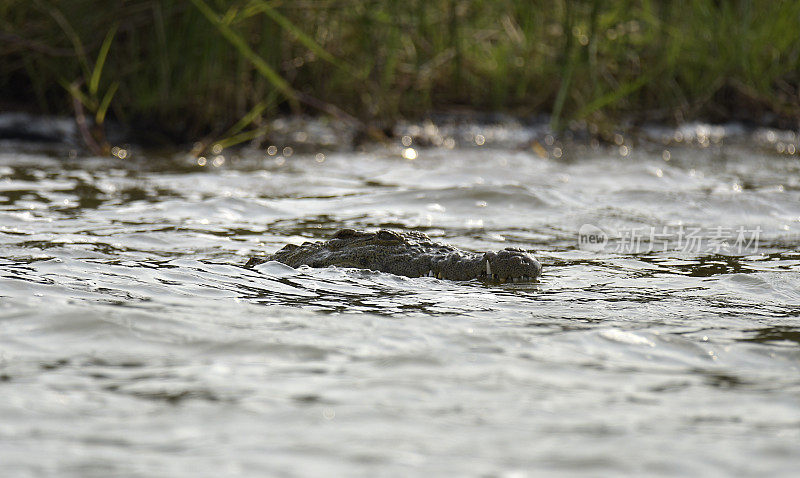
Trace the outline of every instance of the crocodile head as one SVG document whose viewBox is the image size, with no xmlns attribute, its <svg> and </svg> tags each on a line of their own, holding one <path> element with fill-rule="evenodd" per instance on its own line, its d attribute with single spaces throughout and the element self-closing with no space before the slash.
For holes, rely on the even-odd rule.
<svg viewBox="0 0 800 478">
<path fill-rule="evenodd" d="M 427 235 L 417 232 L 397 232 L 383 229 L 373 233 L 342 228 L 330 240 L 323 242 L 307 242 L 301 245 L 288 245 L 274 254 L 263 259 L 252 258 L 247 265 L 252 265 L 271 260 L 281 262 L 294 267 L 305 265 L 316 267 L 334 266 L 367 269 L 411 277 L 436 277 L 440 279 L 461 280 L 477 279 L 488 282 L 515 282 L 535 280 L 541 274 L 541 265 L 533 256 L 519 249 L 509 248 L 495 252 L 477 253 L 460 250 L 451 246 L 435 243 Z"/>
</svg>

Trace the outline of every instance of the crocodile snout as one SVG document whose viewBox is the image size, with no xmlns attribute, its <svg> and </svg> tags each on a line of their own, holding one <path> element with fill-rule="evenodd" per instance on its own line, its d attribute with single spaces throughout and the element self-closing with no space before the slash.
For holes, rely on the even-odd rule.
<svg viewBox="0 0 800 478">
<path fill-rule="evenodd" d="M 488 280 L 493 280 L 501 282 L 524 282 L 533 280 L 541 274 L 541 265 L 533 256 L 522 250 L 513 248 L 508 248 L 497 252 L 488 252 L 484 254 L 484 262 L 485 270 L 483 270 L 480 278 Z"/>
</svg>

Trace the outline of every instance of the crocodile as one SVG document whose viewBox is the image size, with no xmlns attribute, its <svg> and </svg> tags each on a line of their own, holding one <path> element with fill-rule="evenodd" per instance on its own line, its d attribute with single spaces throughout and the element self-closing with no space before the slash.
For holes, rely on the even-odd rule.
<svg viewBox="0 0 800 478">
<path fill-rule="evenodd" d="M 531 255 L 521 249 L 507 248 L 496 252 L 476 253 L 461 250 L 451 246 L 433 242 L 426 234 L 417 231 L 401 232 L 383 229 L 373 233 L 351 229 L 341 229 L 334 234 L 330 240 L 322 242 L 306 242 L 301 245 L 287 245 L 272 255 L 251 258 L 244 267 L 251 267 L 269 261 L 277 261 L 295 268 L 304 265 L 315 267 L 337 266 L 372 270 L 410 277 L 434 277 L 441 279 L 464 281 L 477 279 L 486 282 L 534 282 L 541 272 L 541 264 Z"/>
</svg>

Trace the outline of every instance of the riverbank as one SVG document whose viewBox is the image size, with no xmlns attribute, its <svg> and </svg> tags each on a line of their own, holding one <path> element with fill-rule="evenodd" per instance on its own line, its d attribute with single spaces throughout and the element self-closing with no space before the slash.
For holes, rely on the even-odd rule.
<svg viewBox="0 0 800 478">
<path fill-rule="evenodd" d="M 148 132 L 148 141 L 172 142 L 193 141 L 241 143 L 266 135 L 271 120 L 289 114 L 325 115 L 361 128 L 370 137 L 406 118 L 419 119 L 435 111 L 497 111 L 523 118 L 546 115 L 553 130 L 560 131 L 576 121 L 600 132 L 613 131 L 626 122 L 676 124 L 697 120 L 715 122 L 743 121 L 786 129 L 796 129 L 800 110 L 800 43 L 793 20 L 800 16 L 800 4 L 788 2 L 718 2 L 703 0 L 686 4 L 639 2 L 507 2 L 502 9 L 491 2 L 349 2 L 344 6 L 335 1 L 282 5 L 255 0 L 222 8 L 205 1 L 122 1 L 104 10 L 87 0 L 72 1 L 68 9 L 58 3 L 12 1 L 0 6 L 3 42 L 0 46 L 0 103 L 35 112 L 76 116 L 86 124 L 83 134 L 103 147 L 102 129 L 90 126 L 111 119 L 133 131 Z"/>
<path fill-rule="evenodd" d="M 247 142 L 230 146 L 223 142 L 170 144 L 162 147 L 139 140 L 117 124 L 109 125 L 110 155 L 121 159 L 187 157 L 189 163 L 198 166 L 220 166 L 229 160 L 259 157 L 263 160 L 283 164 L 298 156 L 314 156 L 322 163 L 329 154 L 372 153 L 414 161 L 423 151 L 492 151 L 501 150 L 531 153 L 540 158 L 568 161 L 603 152 L 621 158 L 637 156 L 641 152 L 660 156 L 668 163 L 675 151 L 688 151 L 692 154 L 710 154 L 724 158 L 726 147 L 741 148 L 769 156 L 800 157 L 800 131 L 736 122 L 720 123 L 688 122 L 677 126 L 655 123 L 637 125 L 630 122 L 615 129 L 601 132 L 589 123 L 573 122 L 566 131 L 555 132 L 546 116 L 523 118 L 498 113 L 490 114 L 467 113 L 453 114 L 438 113 L 419 121 L 401 120 L 383 131 L 382 142 L 366 136 L 358 126 L 337 121 L 328 117 L 284 116 L 267 121 L 263 135 Z M 24 113 L 0 113 L 0 139 L 13 148 L 31 149 L 57 157 L 73 158 L 91 156 L 82 143 L 79 127 L 69 116 L 43 116 Z"/>
</svg>

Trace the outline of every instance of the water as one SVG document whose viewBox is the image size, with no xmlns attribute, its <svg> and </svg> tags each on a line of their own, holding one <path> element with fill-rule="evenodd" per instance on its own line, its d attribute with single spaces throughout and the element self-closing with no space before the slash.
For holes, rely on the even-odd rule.
<svg viewBox="0 0 800 478">
<path fill-rule="evenodd" d="M 627 148 L 562 143 L 546 138 L 532 148 L 495 141 L 487 132 L 484 146 L 416 147 L 417 159 L 403 160 L 401 148 L 370 147 L 361 152 L 295 153 L 289 157 L 248 150 L 202 166 L 184 156 L 134 152 L 126 160 L 83 157 L 64 147 L 6 142 L 0 153 L 0 375 L 0 464 L 4 476 L 499 476 L 794 476 L 800 461 L 800 167 L 796 155 L 770 153 L 765 146 L 661 144 L 656 140 Z M 462 248 L 479 251 L 514 246 L 534 251 L 545 267 L 540 283 L 496 286 L 402 277 L 361 270 L 292 268 L 272 262 L 244 270 L 247 257 L 311 239 L 323 239 L 339 227 L 415 229 Z M 688 248 L 675 234 L 680 228 L 727 232 L 724 250 L 709 242 Z M 585 223 L 607 234 L 604 248 L 577 248 L 577 233 Z M 630 248 L 633 234 L 650 228 L 671 234 L 666 242 Z M 736 252 L 734 234 L 740 228 L 751 237 L 758 230 L 758 248 Z M 505 138 L 531 145 L 516 129 L 500 129 Z"/>
</svg>

